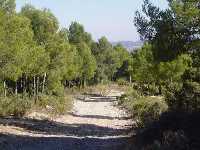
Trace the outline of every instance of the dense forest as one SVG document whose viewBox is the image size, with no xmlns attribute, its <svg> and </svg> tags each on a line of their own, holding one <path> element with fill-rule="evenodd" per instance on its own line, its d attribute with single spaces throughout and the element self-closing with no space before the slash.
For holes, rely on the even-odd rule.
<svg viewBox="0 0 200 150">
<path fill-rule="evenodd" d="M 79 87 L 83 87 L 94 84 L 103 83 L 110 81 L 116 81 L 118 78 L 125 77 L 129 74 L 123 74 L 121 70 L 127 70 L 127 63 L 129 59 L 129 53 L 120 44 L 113 47 L 105 37 L 103 37 L 96 42 L 92 38 L 90 34 L 85 31 L 83 26 L 76 22 L 72 22 L 69 28 L 60 28 L 58 20 L 50 10 L 46 9 L 39 10 L 30 5 L 25 5 L 20 12 L 16 12 L 15 7 L 15 0 L 0 0 L 0 23 L 0 36 L 1 40 L 0 47 L 0 88 L 2 98 L 14 97 L 21 101 L 24 101 L 21 99 L 32 99 L 36 102 L 43 95 L 62 97 L 64 93 L 64 88 Z"/>
<path fill-rule="evenodd" d="M 65 28 L 60 28 L 58 20 L 49 9 L 37 9 L 30 5 L 25 5 L 20 12 L 16 12 L 15 7 L 15 0 L 0 0 L 0 106 L 0 115 L 8 115 L 12 114 L 21 115 L 30 107 L 29 103 L 35 103 L 39 102 L 46 97 L 53 97 L 55 103 L 63 103 L 64 91 L 73 87 L 83 88 L 90 85 L 105 84 L 111 82 L 115 82 L 121 85 L 128 86 L 130 90 L 120 98 L 120 103 L 135 115 L 138 121 L 138 127 L 145 129 L 138 136 L 139 141 L 148 142 L 141 145 L 149 145 L 143 149 L 160 149 L 164 150 L 181 149 L 197 149 L 200 147 L 199 142 L 199 134 L 200 86 L 200 4 L 199 0 L 168 0 L 169 8 L 163 10 L 155 6 L 147 0 L 144 0 L 141 12 L 136 12 L 134 22 L 139 34 L 144 43 L 143 47 L 130 53 L 120 44 L 113 46 L 104 36 L 97 41 L 93 40 L 91 34 L 85 31 L 84 26 L 76 22 L 72 22 L 70 26 Z M 52 98 L 45 98 L 48 100 Z"/>
</svg>

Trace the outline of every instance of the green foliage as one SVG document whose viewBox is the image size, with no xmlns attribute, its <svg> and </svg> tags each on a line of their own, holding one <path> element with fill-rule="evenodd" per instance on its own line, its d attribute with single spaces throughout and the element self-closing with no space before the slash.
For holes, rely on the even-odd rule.
<svg viewBox="0 0 200 150">
<path fill-rule="evenodd" d="M 15 6 L 16 8 L 15 0 L 0 0 L 0 9 L 1 9 L 5 12 L 9 14 L 11 14 L 15 12 Z"/>
<path fill-rule="evenodd" d="M 60 115 L 65 113 L 71 109 L 72 105 L 72 97 L 69 95 L 65 95 L 65 97 L 62 96 L 60 97 L 48 95 L 40 95 L 36 104 L 36 107 L 39 108 L 43 109 L 47 111 L 53 115 L 58 115 L 58 114 Z M 51 110 L 48 110 L 47 106 L 51 108 Z"/>
<path fill-rule="evenodd" d="M 129 83 L 126 79 L 120 78 L 117 80 L 117 84 L 120 86 L 129 86 Z"/>
<path fill-rule="evenodd" d="M 31 20 L 32 29 L 34 33 L 34 39 L 36 40 L 38 44 L 46 44 L 47 41 L 51 39 L 58 30 L 58 27 L 59 29 L 57 18 L 50 12 L 51 11 L 47 9 L 41 10 L 39 10 L 30 5 L 27 5 L 22 8 L 21 13 L 24 17 L 25 16 Z"/>
<path fill-rule="evenodd" d="M 146 127 L 155 121 L 159 119 L 160 115 L 168 110 L 168 106 L 162 97 L 155 97 L 157 96 L 152 97 L 146 96 L 148 97 L 141 96 L 137 91 L 133 90 L 132 90 L 125 95 L 123 95 L 120 99 L 119 104 L 123 106 L 129 110 L 134 118 L 137 119 L 137 122 L 139 126 Z"/>
<path fill-rule="evenodd" d="M 23 98 L 19 96 L 14 96 L 16 97 L 0 97 L 0 116 L 16 116 L 20 117 L 24 115 L 29 109 L 30 111 L 30 109 L 32 105 L 32 103 L 29 98 Z"/>
<path fill-rule="evenodd" d="M 15 81 L 21 76 L 23 67 L 26 63 L 26 55 L 28 52 L 32 47 L 32 35 L 33 37 L 32 31 L 30 27 L 30 23 L 28 19 L 24 17 L 18 16 L 13 16 L 11 17 L 6 15 L 2 15 L 1 19 L 4 19 L 1 27 L 4 29 L 2 36 L 2 41 L 4 44 L 3 43 L 0 50 L 1 52 L 0 59 L 2 63 L 1 64 L 1 79 L 10 79 Z"/>
<path fill-rule="evenodd" d="M 136 100 L 138 101 L 133 102 L 132 106 L 131 106 L 133 111 L 133 115 L 138 119 L 139 123 L 141 123 L 142 126 L 147 126 L 156 120 L 158 120 L 160 116 L 160 115 L 168 110 L 168 106 L 167 105 L 163 99 L 159 97 L 145 97 L 147 98 L 143 98 Z"/>
<path fill-rule="evenodd" d="M 183 54 L 179 56 L 175 59 L 171 61 L 165 62 L 156 63 L 154 59 L 152 46 L 148 44 L 145 44 L 142 48 L 132 55 L 132 58 L 129 67 L 129 71 L 131 74 L 132 78 L 136 83 L 135 89 L 139 90 L 145 94 L 146 95 L 151 95 L 164 94 L 165 90 L 176 90 L 182 86 L 182 78 L 185 72 L 190 68 L 191 68 L 192 62 L 192 58 L 187 54 Z"/>
<path fill-rule="evenodd" d="M 154 56 L 156 59 L 156 61 L 166 61 L 175 59 L 178 55 L 186 50 L 183 43 L 186 43 L 188 39 L 187 38 L 188 32 L 183 29 L 179 24 L 174 16 L 175 15 L 173 10 L 171 9 L 162 10 L 155 6 L 147 0 L 145 0 L 143 6 L 143 13 L 136 12 L 135 23 L 135 24 L 138 29 L 138 31 L 143 39 L 148 40 L 153 46 L 153 52 Z M 173 2 L 173 0 L 169 2 L 169 3 Z"/>
<path fill-rule="evenodd" d="M 135 90 L 132 88 L 129 89 L 125 91 L 127 92 L 119 98 L 118 104 L 124 106 L 126 108 L 131 111 L 131 109 L 130 105 L 131 105 L 133 101 L 135 101 L 140 98 L 141 98 L 141 93 L 136 90 Z"/>
<path fill-rule="evenodd" d="M 60 32 L 58 29 L 58 22 L 56 17 L 47 9 L 41 10 L 37 9 L 32 6 L 27 5 L 22 8 L 21 13 L 9 15 L 11 12 L 5 13 L 4 10 L 0 13 L 0 60 L 0 72 L 1 90 L 0 90 L 2 98 L 2 115 L 23 115 L 27 110 L 26 103 L 29 102 L 31 103 L 32 99 L 36 102 L 38 101 L 40 93 L 54 95 L 57 99 L 64 96 L 64 86 L 65 80 L 73 80 L 80 77 L 79 69 L 82 67 L 80 60 L 81 59 L 77 49 L 68 43 L 68 32 L 63 28 Z M 12 1 L 0 1 L 2 7 L 8 11 L 14 9 Z M 64 111 L 64 101 L 60 100 L 53 103 L 53 101 L 49 100 L 56 108 L 59 107 L 59 112 Z M 27 93 L 31 97 L 29 98 L 25 97 Z M 4 110 L 3 102 L 7 106 Z M 6 103 L 4 99 L 8 99 Z M 17 96 L 19 94 L 24 96 Z M 12 94 L 15 93 L 16 97 Z M 89 67 L 89 73 L 91 70 Z"/>
<path fill-rule="evenodd" d="M 181 1 L 173 0 L 169 1 L 169 8 L 165 10 L 162 10 L 155 6 L 147 0 L 148 1 L 144 1 L 143 9 L 143 13 L 136 12 L 135 23 L 141 36 L 149 42 L 152 46 L 151 50 L 152 52 L 155 64 L 155 69 L 153 70 L 154 76 L 156 80 L 156 84 L 159 85 L 161 92 L 166 94 L 166 98 L 169 105 L 172 109 L 190 111 L 197 111 L 199 106 L 198 101 L 198 92 L 199 76 L 198 71 L 200 66 L 198 62 L 199 62 L 199 35 L 199 15 L 199 5 L 198 1 Z"/>
<path fill-rule="evenodd" d="M 142 83 L 150 83 L 154 81 L 155 81 L 154 72 L 154 65 L 153 60 L 152 49 L 151 45 L 147 44 L 145 44 L 144 47 L 143 47 L 135 53 L 133 54 L 130 66 L 129 65 L 129 70 L 131 73 L 131 77 L 132 75 L 133 80 Z"/>
<path fill-rule="evenodd" d="M 63 96 L 64 92 L 64 88 L 61 82 L 61 77 L 60 77 L 58 72 L 56 72 L 60 70 L 51 70 L 49 73 L 47 84 L 48 91 L 47 93 L 51 95 L 51 94 L 57 96 Z"/>
<path fill-rule="evenodd" d="M 173 110 L 177 110 L 181 111 L 192 112 L 199 111 L 200 109 L 200 86 L 199 82 L 189 81 L 185 81 L 181 89 L 176 91 L 171 92 L 167 92 L 166 95 L 166 100 L 168 104 L 171 108 Z"/>
<path fill-rule="evenodd" d="M 89 47 L 84 43 L 79 43 L 81 44 L 77 45 L 78 52 L 82 60 L 82 65 L 81 69 L 82 73 L 82 77 L 84 80 L 91 79 L 94 75 L 96 68 L 96 61 L 94 57 L 91 53 L 91 51 Z"/>
<path fill-rule="evenodd" d="M 83 42 L 85 43 L 89 46 L 91 46 L 92 42 L 92 39 L 90 34 L 86 32 L 85 31 L 83 26 L 76 22 L 72 22 L 72 23 L 69 28 L 69 42 L 75 44 L 75 45 Z"/>
<path fill-rule="evenodd" d="M 163 10 L 155 6 L 148 0 L 144 0 L 143 8 L 142 12 L 136 12 L 135 23 L 142 39 L 148 42 L 151 46 L 150 50 L 152 55 L 153 61 L 148 61 L 148 63 L 153 64 L 152 68 L 148 66 L 147 68 L 151 68 L 153 72 L 146 71 L 152 75 L 147 76 L 147 78 L 152 77 L 150 81 L 143 81 L 144 76 L 138 76 L 143 78 L 136 81 L 143 85 L 145 83 L 149 85 L 155 84 L 159 88 L 159 93 L 165 95 L 165 100 L 170 110 L 173 120 L 163 117 L 167 114 L 171 114 L 169 112 L 162 116 L 158 115 L 159 120 L 150 126 L 146 126 L 146 130 L 150 136 L 147 138 L 144 132 L 145 139 L 152 138 L 155 133 L 156 140 L 152 140 L 150 146 L 143 147 L 146 149 L 171 149 L 193 149 L 193 144 L 189 143 L 195 139 L 199 139 L 199 137 L 194 133 L 198 131 L 198 123 L 191 122 L 189 126 L 186 125 L 193 120 L 198 120 L 199 114 L 193 115 L 200 110 L 200 75 L 199 71 L 200 66 L 199 62 L 200 58 L 199 51 L 200 43 L 199 32 L 200 34 L 199 17 L 199 1 L 197 0 L 192 1 L 188 0 L 168 0 L 169 8 Z M 154 114 L 152 110 L 157 110 L 156 103 L 156 105 L 151 105 L 149 101 L 141 100 L 143 101 L 137 101 L 133 110 L 137 110 L 139 118 L 143 122 L 151 122 L 151 120 L 155 120 L 158 117 L 147 119 L 149 114 Z M 130 66 L 130 73 L 135 71 L 134 67 Z M 134 64 L 135 56 L 130 62 Z M 179 117 L 176 116 L 177 112 L 181 114 Z M 147 107 L 156 107 L 155 109 L 150 109 Z M 134 56 L 140 55 L 137 52 Z M 181 119 L 181 123 L 177 121 Z M 145 56 L 146 60 L 149 57 Z M 186 115 L 190 113 L 189 117 Z M 190 118 L 196 116 L 197 118 Z M 182 122 L 186 117 L 187 119 Z M 135 77 L 134 79 L 139 79 Z"/>
<path fill-rule="evenodd" d="M 126 77 L 128 78 L 128 75 L 122 72 L 124 71 L 128 71 L 127 67 L 128 66 L 124 63 L 129 61 L 130 56 L 128 52 L 123 46 L 119 45 L 116 45 L 114 48 L 108 41 L 106 38 L 107 37 L 103 37 L 99 39 L 97 43 L 93 43 L 92 48 L 92 52 L 94 55 L 96 59 L 97 63 L 97 70 L 95 76 L 95 80 L 98 84 L 99 82 L 101 83 L 105 82 L 107 80 L 115 81 L 117 78 Z"/>
<path fill-rule="evenodd" d="M 160 91 L 159 90 L 159 86 L 158 86 L 154 83 L 147 84 L 135 83 L 134 82 L 133 87 L 134 89 L 141 92 L 142 94 L 148 96 L 157 95 L 161 94 L 159 93 Z"/>
<path fill-rule="evenodd" d="M 159 75 L 158 75 L 160 80 L 168 82 L 172 81 L 170 82 L 180 81 L 182 76 L 185 72 L 191 65 L 192 61 L 191 57 L 188 55 L 180 55 L 182 56 L 178 56 L 178 58 L 170 62 L 161 62 L 158 67 L 158 69 Z"/>
</svg>

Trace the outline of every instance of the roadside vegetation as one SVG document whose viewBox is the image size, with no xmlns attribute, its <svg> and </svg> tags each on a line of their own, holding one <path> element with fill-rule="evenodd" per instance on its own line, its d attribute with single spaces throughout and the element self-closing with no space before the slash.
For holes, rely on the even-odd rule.
<svg viewBox="0 0 200 150">
<path fill-rule="evenodd" d="M 112 46 L 105 37 L 100 38 L 97 42 L 92 39 L 90 33 L 86 32 L 83 26 L 76 22 L 72 22 L 70 26 L 65 28 L 60 28 L 58 20 L 49 9 L 38 9 L 30 5 L 26 5 L 18 12 L 16 12 L 15 5 L 15 0 L 0 0 L 0 116 L 21 116 L 34 109 L 38 109 L 39 110 L 49 108 L 59 114 L 61 114 L 67 111 L 73 99 L 72 97 L 73 91 L 84 91 L 87 86 L 96 85 L 104 91 L 102 86 L 112 81 L 116 81 L 119 78 L 128 76 L 127 67 L 130 56 L 129 52 L 125 48 L 120 45 Z"/>
<path fill-rule="evenodd" d="M 142 12 L 136 12 L 135 20 L 135 24 L 142 39 L 146 42 L 143 47 L 132 54 L 132 58 L 130 60 L 129 69 L 133 83 L 130 90 L 120 98 L 119 103 L 127 109 L 137 121 L 136 123 L 138 131 L 134 139 L 134 144 L 138 149 L 151 150 L 173 150 L 200 149 L 199 140 L 200 139 L 199 135 L 200 103 L 200 64 L 199 66 L 200 58 L 199 48 L 200 41 L 199 37 L 200 31 L 199 20 L 200 12 L 199 5 L 199 1 L 190 1 L 174 0 L 168 1 L 170 7 L 164 10 L 163 10 L 155 6 L 148 0 L 144 0 Z"/>
</svg>

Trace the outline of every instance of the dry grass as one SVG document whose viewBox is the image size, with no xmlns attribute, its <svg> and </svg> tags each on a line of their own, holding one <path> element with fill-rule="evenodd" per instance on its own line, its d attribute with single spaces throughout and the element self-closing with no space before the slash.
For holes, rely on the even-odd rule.
<svg viewBox="0 0 200 150">
<path fill-rule="evenodd" d="M 119 85 L 115 83 L 111 83 L 109 84 L 100 84 L 93 86 L 89 86 L 85 88 L 80 90 L 81 93 L 86 94 L 91 94 L 105 96 L 109 94 L 112 90 L 117 91 L 125 92 L 126 91 L 131 87 L 127 86 L 123 85 L 124 86 L 119 86 Z"/>
</svg>

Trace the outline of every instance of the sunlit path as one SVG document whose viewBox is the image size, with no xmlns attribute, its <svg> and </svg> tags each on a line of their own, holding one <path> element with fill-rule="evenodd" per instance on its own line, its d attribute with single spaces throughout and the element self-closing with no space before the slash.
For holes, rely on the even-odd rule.
<svg viewBox="0 0 200 150">
<path fill-rule="evenodd" d="M 116 103 L 116 96 L 109 97 L 97 96 L 90 96 L 84 97 L 77 99 L 74 102 L 74 106 L 71 112 L 67 115 L 65 115 L 52 121 L 44 121 L 32 119 L 0 119 L 1 128 L 2 138 L 1 145 L 4 149 L 13 150 L 33 150 L 37 149 L 46 150 L 105 150 L 115 149 L 113 150 L 129 149 L 129 141 L 131 138 L 131 129 L 132 121 L 123 110 L 118 109 L 115 105 Z"/>
</svg>

